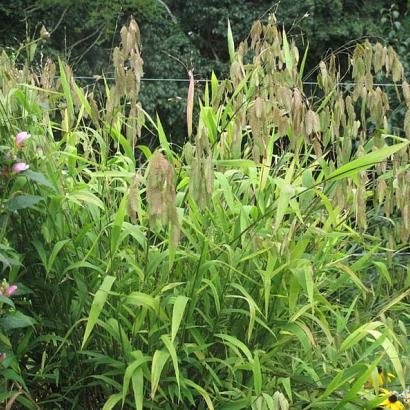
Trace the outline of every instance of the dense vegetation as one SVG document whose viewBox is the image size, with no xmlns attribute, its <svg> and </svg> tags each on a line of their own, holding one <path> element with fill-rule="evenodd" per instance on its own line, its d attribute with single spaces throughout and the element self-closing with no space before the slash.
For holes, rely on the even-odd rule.
<svg viewBox="0 0 410 410">
<path fill-rule="evenodd" d="M 317 86 L 307 90 L 303 87 L 309 48 L 300 51 L 271 14 L 266 22 L 255 21 L 247 39 L 239 45 L 228 28 L 229 75 L 223 80 L 213 73 L 199 96 L 192 76 L 186 96 L 186 138 L 182 148 L 170 141 L 160 118 L 147 115 L 139 95 L 143 70 L 140 29 L 134 20 L 120 30 L 120 45 L 112 52 L 112 83 L 101 79 L 96 84 L 82 86 L 67 63 L 35 57 L 43 39 L 33 40 L 16 52 L 2 52 L 0 64 L 0 110 L 1 160 L 0 257 L 4 280 L 1 287 L 0 398 L 7 408 L 111 409 L 115 407 L 163 409 L 371 409 L 389 406 L 393 390 L 402 403 L 410 366 L 409 316 L 410 274 L 407 255 L 410 232 L 409 140 L 410 136 L 410 88 L 404 77 L 404 68 L 393 48 L 366 41 L 356 46 L 343 63 L 353 84 L 345 87 L 335 55 L 318 62 Z M 402 127 L 391 127 L 395 104 L 405 108 Z M 380 81 L 395 82 L 397 94 L 392 99 L 376 83 Z M 151 133 L 152 147 L 142 140 L 143 133 Z"/>
</svg>

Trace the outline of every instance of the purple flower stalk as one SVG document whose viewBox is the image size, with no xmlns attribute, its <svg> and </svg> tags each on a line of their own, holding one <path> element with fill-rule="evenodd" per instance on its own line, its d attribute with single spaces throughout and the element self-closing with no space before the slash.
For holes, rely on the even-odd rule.
<svg viewBox="0 0 410 410">
<path fill-rule="evenodd" d="M 20 132 L 16 135 L 15 140 L 16 146 L 19 148 L 23 146 L 24 141 L 30 138 L 31 136 L 30 134 L 25 131 L 21 131 L 23 132 Z"/>
<path fill-rule="evenodd" d="M 13 164 L 12 168 L 12 172 L 13 174 L 17 174 L 21 172 L 26 171 L 28 168 L 29 170 L 29 165 L 23 162 L 18 162 L 14 164 Z"/>
</svg>

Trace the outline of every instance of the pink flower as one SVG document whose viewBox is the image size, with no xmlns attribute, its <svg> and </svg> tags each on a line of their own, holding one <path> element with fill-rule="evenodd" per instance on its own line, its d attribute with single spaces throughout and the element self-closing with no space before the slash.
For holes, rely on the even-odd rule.
<svg viewBox="0 0 410 410">
<path fill-rule="evenodd" d="M 18 162 L 14 164 L 13 163 L 12 169 L 12 173 L 15 174 L 25 171 L 28 169 L 29 169 L 29 165 L 23 162 Z"/>
<path fill-rule="evenodd" d="M 13 295 L 17 289 L 17 286 L 15 285 L 10 285 L 5 282 L 4 281 L 2 285 L 0 288 L 0 295 L 4 296 L 9 297 Z"/>
<path fill-rule="evenodd" d="M 17 134 L 15 138 L 15 142 L 18 148 L 22 147 L 25 140 L 29 139 L 32 136 L 25 131 L 22 131 Z"/>
<path fill-rule="evenodd" d="M 15 285 L 8 285 L 6 289 L 5 288 L 4 296 L 9 297 L 14 294 L 17 289 L 17 286 Z"/>
</svg>

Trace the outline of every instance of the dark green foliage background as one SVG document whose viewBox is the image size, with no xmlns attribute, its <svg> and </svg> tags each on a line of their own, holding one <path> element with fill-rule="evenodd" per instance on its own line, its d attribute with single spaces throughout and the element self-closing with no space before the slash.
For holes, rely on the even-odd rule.
<svg viewBox="0 0 410 410">
<path fill-rule="evenodd" d="M 187 78 L 187 69 L 194 68 L 195 78 L 208 78 L 213 69 L 219 76 L 227 72 L 228 66 L 228 52 L 226 42 L 227 19 L 230 18 L 236 44 L 246 37 L 253 22 L 259 18 L 265 19 L 270 11 L 275 11 L 279 22 L 283 24 L 299 45 L 309 43 L 308 73 L 313 74 L 318 61 L 331 50 L 345 50 L 353 39 L 368 37 L 390 43 L 396 48 L 408 71 L 410 64 L 410 41 L 407 34 L 410 27 L 409 0 L 401 0 L 394 2 L 383 0 L 284 0 L 279 3 L 265 0 L 194 0 L 90 0 L 86 2 L 69 0 L 15 0 L 0 2 L 0 47 L 17 47 L 26 37 L 35 38 L 43 24 L 52 34 L 51 39 L 41 47 L 45 55 L 62 55 L 73 67 L 77 75 L 87 76 L 104 73 L 109 77 L 111 68 L 111 48 L 118 43 L 118 31 L 132 14 L 140 26 L 143 46 L 144 70 L 146 78 Z M 173 140 L 181 142 L 185 136 L 185 124 L 184 115 L 187 84 L 182 82 L 169 82 L 145 81 L 142 86 L 141 99 L 146 110 L 151 114 L 158 112 Z"/>
</svg>

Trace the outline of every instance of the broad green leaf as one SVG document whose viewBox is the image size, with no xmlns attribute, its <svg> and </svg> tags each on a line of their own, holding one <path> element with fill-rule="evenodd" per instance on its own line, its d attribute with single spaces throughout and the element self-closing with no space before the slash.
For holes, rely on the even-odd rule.
<svg viewBox="0 0 410 410">
<path fill-rule="evenodd" d="M 378 316 L 384 315 L 385 313 L 395 305 L 397 304 L 402 300 L 410 296 L 410 288 L 407 289 L 407 290 L 401 293 L 392 299 L 388 301 L 384 307 L 382 308 L 378 314 Z"/>
<path fill-rule="evenodd" d="M 307 44 L 305 50 L 303 58 L 301 64 L 299 68 L 299 72 L 298 77 L 299 81 L 303 81 L 304 70 L 309 48 L 309 44 Z"/>
<path fill-rule="evenodd" d="M 70 121 L 73 121 L 74 117 L 74 106 L 73 99 L 71 93 L 70 86 L 67 79 L 64 63 L 59 59 L 58 58 L 60 73 L 60 79 L 63 90 L 64 96 L 66 100 L 67 104 L 68 111 L 70 116 Z"/>
<path fill-rule="evenodd" d="M 147 356 L 144 357 L 141 351 L 133 352 L 133 354 L 137 359 L 130 364 L 126 368 L 124 375 L 122 391 L 122 402 L 124 406 L 125 401 L 128 391 L 130 381 L 134 378 L 136 379 L 133 383 L 133 390 L 134 388 L 134 382 L 137 391 L 134 390 L 134 395 L 136 407 L 138 410 L 142 410 L 142 402 L 143 396 L 142 392 L 143 388 L 143 382 L 142 375 L 143 377 L 141 366 L 145 363 L 151 360 L 151 358 Z"/>
<path fill-rule="evenodd" d="M 167 139 L 166 135 L 159 117 L 157 113 L 157 125 L 156 123 L 160 144 L 165 153 L 168 160 L 172 165 L 173 162 L 173 157 L 171 149 Z"/>
<path fill-rule="evenodd" d="M 93 375 L 92 378 L 95 379 L 103 381 L 106 385 L 110 385 L 111 386 L 117 390 L 121 390 L 122 389 L 122 385 L 109 377 L 102 375 Z"/>
<path fill-rule="evenodd" d="M 402 365 L 400 359 L 399 353 L 391 341 L 380 332 L 376 330 L 368 329 L 367 332 L 374 337 L 375 341 L 376 340 L 382 339 L 381 343 L 393 366 L 403 389 L 406 387 L 406 382 L 404 373 Z"/>
<path fill-rule="evenodd" d="M 303 326 L 301 322 L 297 322 L 295 323 L 289 323 L 284 326 L 284 330 L 280 333 L 288 333 L 295 336 L 299 339 L 301 345 L 305 351 L 309 351 L 315 344 L 315 342 L 312 335 L 307 327 Z"/>
<path fill-rule="evenodd" d="M 275 410 L 288 410 L 289 408 L 289 404 L 285 396 L 281 393 L 277 391 L 273 396 L 274 406 Z"/>
<path fill-rule="evenodd" d="M 286 393 L 290 400 L 291 402 L 292 400 L 292 389 L 290 379 L 290 377 L 286 377 L 284 378 L 280 378 L 279 380 L 284 387 Z"/>
<path fill-rule="evenodd" d="M 159 383 L 162 371 L 170 355 L 167 351 L 163 350 L 156 350 L 153 357 L 152 361 L 151 374 L 151 398 L 153 399 L 155 398 L 155 394 L 158 388 Z"/>
<path fill-rule="evenodd" d="M 48 274 L 51 270 L 53 266 L 55 260 L 62 248 L 70 241 L 69 239 L 65 239 L 60 241 L 55 244 L 49 258 L 47 262 L 46 269 L 46 270 Z"/>
<path fill-rule="evenodd" d="M 104 203 L 97 196 L 90 192 L 85 190 L 81 190 L 83 191 L 78 191 L 70 193 L 67 197 L 70 200 L 80 205 L 80 206 L 84 206 L 84 203 L 88 205 L 92 205 L 96 206 L 101 209 L 104 209 Z"/>
<path fill-rule="evenodd" d="M 7 332 L 11 330 L 34 326 L 37 322 L 31 317 L 26 315 L 19 311 L 13 311 L 15 312 L 6 313 L 0 320 L 0 328 Z"/>
<path fill-rule="evenodd" d="M 290 49 L 286 33 L 284 29 L 283 30 L 282 36 L 283 40 L 283 48 L 284 52 L 285 60 L 286 67 L 289 72 L 291 72 L 293 68 L 293 59 L 290 52 Z"/>
<path fill-rule="evenodd" d="M 268 408 L 268 410 L 277 410 L 277 408 L 275 408 L 275 404 L 272 396 L 271 396 L 266 393 L 262 393 L 262 396 Z"/>
<path fill-rule="evenodd" d="M 325 392 L 320 396 L 320 400 L 322 400 L 326 398 L 342 385 L 348 382 L 348 381 L 345 376 L 345 371 L 341 369 L 327 386 Z"/>
<path fill-rule="evenodd" d="M 213 103 L 216 99 L 218 94 L 218 80 L 214 72 L 215 71 L 212 71 L 211 78 L 211 87 L 212 101 Z"/>
<path fill-rule="evenodd" d="M 96 265 L 86 261 L 80 261 L 82 262 L 77 262 L 70 265 L 63 271 L 63 275 L 72 270 L 75 270 L 83 268 L 94 270 L 98 272 L 102 275 L 104 275 L 104 271 L 102 270 L 100 266 Z"/>
<path fill-rule="evenodd" d="M 55 187 L 52 184 L 43 174 L 39 172 L 35 172 L 29 169 L 30 170 L 25 171 L 23 175 L 27 177 L 29 179 L 39 184 L 47 187 L 55 191 Z"/>
<path fill-rule="evenodd" d="M 187 283 L 185 282 L 172 282 L 174 283 L 169 283 L 162 288 L 160 292 L 163 293 L 164 293 L 177 287 L 181 285 Z"/>
<path fill-rule="evenodd" d="M 173 343 L 174 341 L 182 320 L 186 306 L 187 302 L 188 302 L 189 298 L 186 297 L 181 295 L 178 295 L 175 300 L 175 302 L 173 308 L 172 318 L 171 331 L 171 342 Z"/>
<path fill-rule="evenodd" d="M 208 410 L 214 410 L 214 407 L 211 399 L 209 395 L 204 388 L 203 388 L 197 384 L 192 381 L 188 379 L 184 379 L 184 383 L 189 386 L 191 387 L 199 393 L 204 399 L 208 407 Z"/>
<path fill-rule="evenodd" d="M 368 368 L 353 384 L 347 393 L 345 393 L 341 401 L 337 405 L 333 410 L 345 409 L 345 404 L 356 397 L 356 396 L 363 387 L 363 386 L 369 379 L 373 370 L 377 366 L 381 359 L 381 356 L 375 359 Z"/>
<path fill-rule="evenodd" d="M 133 237 L 141 247 L 141 248 L 145 248 L 146 244 L 146 237 L 139 226 L 132 224 L 128 222 L 123 222 L 122 224 L 122 228 L 123 232 Z"/>
<path fill-rule="evenodd" d="M 163 342 L 171 357 L 175 373 L 175 377 L 177 382 L 179 394 L 179 396 L 181 395 L 180 386 L 180 375 L 179 371 L 178 358 L 175 347 L 174 346 L 168 335 L 163 335 L 162 334 L 161 339 Z"/>
<path fill-rule="evenodd" d="M 212 108 L 210 107 L 202 107 L 200 112 L 201 118 L 203 121 L 208 131 L 208 135 L 209 139 L 212 144 L 216 141 L 218 134 L 217 120 L 216 115 Z"/>
<path fill-rule="evenodd" d="M 11 298 L 5 296 L 0 294 L 0 303 L 3 304 L 3 303 L 8 305 L 12 308 L 14 309 L 15 308 L 14 303 Z"/>
<path fill-rule="evenodd" d="M 372 152 L 350 162 L 340 167 L 334 171 L 329 174 L 326 179 L 328 181 L 334 181 L 342 179 L 356 174 L 386 159 L 395 153 L 406 147 L 408 145 L 408 141 L 394 145 L 385 147 Z"/>
<path fill-rule="evenodd" d="M 368 289 L 359 278 L 354 271 L 347 266 L 341 263 L 337 263 L 336 266 L 338 268 L 349 275 L 351 279 L 356 285 L 357 287 L 363 291 L 363 293 L 367 293 L 368 291 Z"/>
<path fill-rule="evenodd" d="M 152 158 L 152 153 L 148 146 L 141 145 L 137 145 L 136 148 L 137 149 L 141 151 L 144 155 L 146 159 L 146 160 L 150 160 L 151 156 Z"/>
<path fill-rule="evenodd" d="M 10 211 L 14 211 L 28 208 L 32 208 L 40 202 L 44 200 L 41 196 L 29 195 L 17 195 L 12 198 L 7 202 L 6 203 L 6 208 Z"/>
<path fill-rule="evenodd" d="M 217 172 L 216 171 L 215 176 L 218 181 L 225 200 L 231 212 L 235 212 L 234 196 L 233 195 L 232 189 L 225 174 L 223 173 Z"/>
<path fill-rule="evenodd" d="M 247 301 L 249 308 L 249 318 L 250 316 L 247 332 L 247 340 L 249 343 L 253 331 L 254 325 L 256 318 L 256 311 L 261 314 L 261 312 L 259 308 L 254 300 L 244 287 L 234 282 L 231 286 L 241 292 L 243 296 L 235 295 L 232 296 L 235 297 L 241 298 Z"/>
<path fill-rule="evenodd" d="M 104 124 L 107 131 L 113 138 L 113 139 L 117 141 L 124 151 L 125 155 L 126 155 L 133 165 L 135 165 L 135 158 L 133 149 L 130 143 L 127 139 L 119 130 L 112 126 L 112 124 Z M 134 167 L 131 169 L 134 170 Z"/>
<path fill-rule="evenodd" d="M 214 283 L 208 279 L 204 278 L 206 279 L 202 279 L 202 280 L 210 289 L 214 300 L 215 306 L 216 311 L 219 316 L 219 314 L 221 309 L 220 300 L 217 289 Z"/>
<path fill-rule="evenodd" d="M 134 402 L 136 410 L 143 410 L 143 406 L 144 392 L 143 393 L 144 381 L 143 371 L 141 368 L 137 368 L 133 375 L 132 376 L 132 384 L 134 396 Z"/>
<path fill-rule="evenodd" d="M 374 330 L 383 325 L 383 323 L 379 321 L 375 321 L 377 322 L 373 322 L 367 323 L 361 326 L 349 335 L 343 342 L 340 347 L 340 351 L 342 352 L 353 347 L 363 339 L 369 332 L 369 330 Z"/>
<path fill-rule="evenodd" d="M 115 393 L 117 394 L 113 394 L 108 398 L 103 407 L 102 410 L 111 410 L 120 402 L 122 397 L 122 393 Z"/>
<path fill-rule="evenodd" d="M 236 337 L 225 334 L 215 334 L 216 337 L 220 338 L 232 348 L 236 352 L 238 356 L 242 355 L 238 352 L 240 351 L 244 354 L 250 364 L 251 363 L 253 362 L 253 357 L 249 349 L 243 342 L 236 338 Z"/>
<path fill-rule="evenodd" d="M 285 215 L 288 210 L 289 205 L 289 201 L 291 197 L 294 192 L 293 187 L 289 184 L 285 183 L 282 179 L 276 178 L 274 180 L 278 186 L 280 191 L 279 197 L 277 201 L 277 208 L 275 218 L 275 223 L 274 228 L 276 232 L 279 228 Z"/>
<path fill-rule="evenodd" d="M 112 276 L 106 276 L 103 281 L 99 289 L 96 293 L 93 300 L 88 319 L 83 339 L 81 348 L 83 348 L 89 337 L 96 323 L 103 308 L 109 293 L 113 284 L 116 278 Z"/>
<path fill-rule="evenodd" d="M 133 292 L 127 296 L 124 303 L 130 305 L 142 306 L 147 307 L 151 309 L 155 312 L 159 312 L 159 305 L 158 300 L 157 300 L 150 295 L 140 292 Z"/>
<path fill-rule="evenodd" d="M 74 84 L 74 88 L 79 99 L 80 99 L 81 103 L 85 109 L 89 117 L 92 117 L 92 110 L 90 104 L 87 99 L 82 89 L 76 84 Z"/>
<path fill-rule="evenodd" d="M 6 267 L 15 266 L 19 266 L 20 264 L 20 262 L 15 258 L 10 257 L 10 256 L 5 254 L 2 252 L 0 252 L 0 261 L 2 264 L 4 270 Z"/>
</svg>

